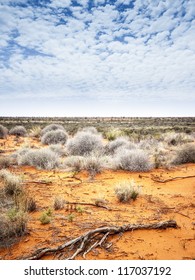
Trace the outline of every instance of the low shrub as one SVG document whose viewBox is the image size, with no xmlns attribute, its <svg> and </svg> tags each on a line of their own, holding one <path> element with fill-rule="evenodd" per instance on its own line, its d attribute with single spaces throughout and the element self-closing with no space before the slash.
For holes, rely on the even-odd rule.
<svg viewBox="0 0 195 280">
<path fill-rule="evenodd" d="M 164 136 L 164 141 L 169 145 L 177 146 L 178 145 L 184 144 L 190 142 L 194 141 L 193 140 L 193 137 L 190 135 L 184 133 L 180 133 L 170 132 L 171 133 L 166 133 Z"/>
<path fill-rule="evenodd" d="M 53 152 L 60 156 L 65 156 L 66 154 L 64 147 L 62 144 L 53 144 L 49 145 L 48 149 L 49 149 Z"/>
<path fill-rule="evenodd" d="M 21 191 L 21 187 L 22 181 L 20 177 L 11 173 L 11 172 L 5 169 L 2 169 L 0 172 L 0 178 L 4 179 L 3 180 L 4 186 L 4 190 L 6 195 L 13 195 L 17 192 Z"/>
<path fill-rule="evenodd" d="M 26 136 L 27 135 L 27 131 L 24 126 L 16 126 L 12 128 L 11 128 L 9 132 L 10 135 L 21 136 Z"/>
<path fill-rule="evenodd" d="M 0 139 L 5 139 L 7 137 L 8 131 L 8 130 L 5 126 L 1 125 L 0 126 Z"/>
<path fill-rule="evenodd" d="M 39 169 L 43 169 L 50 170 L 59 167 L 60 164 L 59 157 L 57 154 L 48 149 L 43 149 L 45 148 L 36 150 L 31 149 L 27 151 L 23 154 L 19 156 L 18 157 L 18 164 L 21 165 L 26 165 L 33 166 Z"/>
<path fill-rule="evenodd" d="M 187 144 L 177 151 L 177 153 L 172 163 L 175 164 L 179 165 L 180 164 L 191 163 L 195 163 L 195 145 L 193 144 Z"/>
<path fill-rule="evenodd" d="M 96 128 L 91 126 L 87 127 L 82 128 L 82 130 L 80 131 L 94 134 L 98 134 L 98 132 Z"/>
<path fill-rule="evenodd" d="M 72 170 L 70 171 L 74 171 L 78 172 L 82 170 L 83 168 L 83 164 L 84 158 L 80 156 L 69 156 L 71 157 L 67 157 L 64 161 L 64 166 L 65 168 L 69 168 Z"/>
<path fill-rule="evenodd" d="M 39 221 L 40 219 L 41 224 L 45 225 L 43 224 L 49 224 L 51 221 L 51 217 L 45 212 L 43 212 L 40 216 Z"/>
<path fill-rule="evenodd" d="M 62 125 L 58 124 L 51 124 L 49 125 L 48 125 L 44 128 L 41 130 L 41 136 L 42 136 L 46 133 L 51 131 L 60 130 L 64 130 L 64 127 Z"/>
<path fill-rule="evenodd" d="M 9 156 L 3 156 L 5 157 L 0 157 L 0 169 L 1 169 L 4 168 L 2 169 L 10 167 L 13 163 L 13 159 Z"/>
<path fill-rule="evenodd" d="M 118 149 L 122 147 L 122 148 L 131 149 L 135 149 L 136 147 L 137 146 L 133 143 L 127 140 L 127 139 L 123 137 L 119 137 L 114 140 L 108 143 L 105 148 L 107 154 L 109 154 L 113 155 L 117 150 Z"/>
<path fill-rule="evenodd" d="M 54 205 L 53 205 L 55 210 L 63 209 L 65 204 L 65 200 L 63 198 L 59 197 L 55 197 L 54 201 Z"/>
<path fill-rule="evenodd" d="M 140 190 L 141 186 L 137 186 L 133 180 L 131 181 L 123 181 L 119 183 L 115 186 L 115 193 L 117 197 L 120 202 L 128 202 L 132 200 L 134 201 L 140 193 Z"/>
<path fill-rule="evenodd" d="M 144 151 L 140 150 L 134 150 L 120 149 L 116 155 L 114 160 L 115 162 L 115 168 L 118 169 L 126 170 L 131 171 L 138 171 L 142 172 L 151 170 L 153 166 L 150 162 L 149 157 Z"/>
<path fill-rule="evenodd" d="M 103 168 L 103 162 L 101 157 L 98 157 L 94 155 L 91 155 L 91 156 L 84 158 L 83 164 L 83 168 L 87 171 L 91 178 L 94 178 L 95 175 L 99 173 L 101 173 L 101 172 Z"/>
<path fill-rule="evenodd" d="M 39 126 L 35 126 L 31 128 L 29 135 L 32 137 L 39 138 L 41 133 L 41 127 Z"/>
<path fill-rule="evenodd" d="M 37 206 L 36 202 L 34 198 L 29 198 L 27 202 L 27 211 L 29 212 L 33 212 L 37 210 Z"/>
<path fill-rule="evenodd" d="M 53 144 L 57 144 L 62 143 L 60 144 L 65 144 L 68 138 L 68 134 L 63 130 L 61 130 L 57 129 L 59 130 L 50 131 L 46 132 L 41 138 L 41 140 L 42 144 L 46 144 L 49 145 Z"/>
<path fill-rule="evenodd" d="M 25 233 L 26 229 L 27 221 L 27 217 L 26 213 L 22 211 L 18 211 L 17 209 L 9 209 L 6 213 L 0 214 L 0 222 L 1 220 L 0 227 L 0 242 L 1 242 L 5 245 L 7 240 L 12 239 L 12 243 L 13 241 L 13 237 L 19 237 L 23 235 Z"/>
<path fill-rule="evenodd" d="M 123 136 L 124 135 L 123 131 L 122 131 L 118 129 L 115 128 L 111 129 L 109 131 L 105 132 L 105 138 L 109 140 L 110 141 L 112 141 L 119 137 Z"/>
<path fill-rule="evenodd" d="M 100 135 L 96 135 L 88 132 L 78 132 L 73 138 L 68 140 L 66 147 L 67 149 L 67 153 L 70 155 L 87 156 L 91 154 L 91 153 L 95 151 L 99 151 L 99 152 L 103 150 L 103 145 L 102 138 Z"/>
</svg>

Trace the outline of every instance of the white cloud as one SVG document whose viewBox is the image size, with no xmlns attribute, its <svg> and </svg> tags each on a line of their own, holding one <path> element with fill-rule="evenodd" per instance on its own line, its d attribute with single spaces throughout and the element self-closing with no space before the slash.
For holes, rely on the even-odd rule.
<svg viewBox="0 0 195 280">
<path fill-rule="evenodd" d="M 0 7 L 2 16 L 0 20 L 2 35 L 0 41 L 0 55 L 3 59 L 0 71 L 0 98 L 15 97 L 19 98 L 60 96 L 59 97 L 81 96 L 92 98 L 122 99 L 135 97 L 156 98 L 194 99 L 195 45 L 194 33 L 195 21 L 191 20 L 195 13 L 192 3 L 194 1 L 185 1 L 185 5 L 179 0 L 173 2 L 168 0 L 158 3 L 154 1 L 135 1 L 135 7 L 127 8 L 123 11 L 118 11 L 117 6 L 108 4 L 101 6 L 106 1 L 96 1 L 96 6 L 89 13 L 87 9 L 88 1 L 80 1 L 81 7 L 72 6 L 72 1 L 55 0 L 45 7 L 33 7 L 9 6 L 9 1 Z M 117 5 L 123 4 L 129 5 L 130 1 L 118 1 Z M 61 7 L 68 7 L 72 13 L 63 11 Z M 51 8 L 55 8 L 57 12 L 53 13 Z M 185 11 L 186 15 L 180 15 Z"/>
</svg>

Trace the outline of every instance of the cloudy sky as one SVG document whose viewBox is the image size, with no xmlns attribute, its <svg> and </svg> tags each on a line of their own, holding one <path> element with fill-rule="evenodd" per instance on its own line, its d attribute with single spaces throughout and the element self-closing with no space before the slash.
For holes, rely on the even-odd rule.
<svg viewBox="0 0 195 280">
<path fill-rule="evenodd" d="M 117 0 L 113 1 L 97 0 L 90 1 L 80 0 L 0 0 L 0 116 L 194 116 L 195 100 L 195 0 Z"/>
</svg>

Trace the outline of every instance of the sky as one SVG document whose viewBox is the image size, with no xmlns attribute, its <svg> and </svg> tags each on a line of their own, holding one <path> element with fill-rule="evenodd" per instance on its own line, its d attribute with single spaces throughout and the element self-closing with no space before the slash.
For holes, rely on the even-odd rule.
<svg viewBox="0 0 195 280">
<path fill-rule="evenodd" d="M 83 0 L 0 0 L 0 116 L 57 116 L 61 117 L 72 116 L 118 116 L 139 117 L 194 116 L 195 106 L 195 0 L 111 0 L 95 0 L 91 1 Z"/>
</svg>

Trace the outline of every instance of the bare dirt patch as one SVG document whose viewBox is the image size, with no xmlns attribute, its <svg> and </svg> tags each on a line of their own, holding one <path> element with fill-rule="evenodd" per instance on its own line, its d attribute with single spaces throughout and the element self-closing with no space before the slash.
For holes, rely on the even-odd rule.
<svg viewBox="0 0 195 280">
<path fill-rule="evenodd" d="M 92 248 L 84 257 L 82 252 L 76 256 L 76 259 L 98 259 L 121 260 L 131 259 L 135 260 L 139 259 L 158 260 L 169 259 L 178 260 L 195 258 L 195 176 L 195 164 L 187 164 L 169 169 L 157 169 L 150 172 L 131 172 L 104 170 L 101 174 L 97 174 L 92 181 L 86 172 L 76 174 L 59 170 L 46 171 L 26 166 L 10 166 L 9 170 L 19 175 L 23 175 L 24 186 L 29 196 L 35 199 L 37 207 L 36 211 L 28 214 L 29 216 L 26 234 L 19 239 L 13 244 L 6 243 L 0 249 L 0 258 L 5 260 L 30 258 L 39 248 L 54 248 L 84 234 L 89 231 L 102 227 L 122 226 L 129 224 L 149 224 L 172 220 L 176 221 L 178 228 L 156 229 L 141 229 L 119 233 L 114 235 L 109 235 L 100 246 Z M 119 203 L 114 190 L 116 184 L 122 180 L 133 180 L 142 186 L 141 193 L 136 200 L 129 203 Z M 6 140 L 2 140 L 0 149 L 4 151 L 2 155 L 8 155 L 28 141 L 33 146 L 41 146 L 36 140 L 11 136 Z M 54 253 L 44 255 L 41 259 L 65 259 L 73 255 L 74 247 Z M 52 211 L 50 223 L 43 225 L 39 219 L 42 212 L 49 209 Z M 63 209 L 57 210 L 53 209 L 55 197 L 61 197 L 66 202 Z"/>
</svg>

